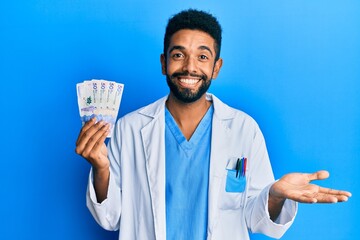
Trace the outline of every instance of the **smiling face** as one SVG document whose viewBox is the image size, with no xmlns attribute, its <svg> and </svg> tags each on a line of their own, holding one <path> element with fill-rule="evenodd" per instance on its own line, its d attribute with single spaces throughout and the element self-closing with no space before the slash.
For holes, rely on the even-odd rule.
<svg viewBox="0 0 360 240">
<path fill-rule="evenodd" d="M 204 95 L 210 86 L 211 80 L 216 78 L 220 70 L 222 63 L 222 59 L 220 58 L 215 62 L 216 53 L 215 50 L 215 40 L 208 34 L 202 31 L 184 29 L 176 32 L 171 38 L 169 46 L 166 53 L 161 55 L 162 72 L 166 77 L 172 95 L 182 102 L 187 103 L 191 103 L 196 101 Z"/>
</svg>

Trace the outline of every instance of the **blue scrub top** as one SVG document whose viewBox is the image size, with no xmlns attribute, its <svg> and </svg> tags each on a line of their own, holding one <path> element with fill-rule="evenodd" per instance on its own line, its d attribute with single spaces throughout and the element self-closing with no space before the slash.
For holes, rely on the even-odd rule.
<svg viewBox="0 0 360 240">
<path fill-rule="evenodd" d="M 211 131 L 213 111 L 213 104 L 211 106 L 195 130 L 189 141 L 185 138 L 173 117 L 166 107 L 165 118 L 166 125 L 165 132 L 166 154 L 166 231 L 167 239 L 186 240 L 205 240 L 207 233 L 208 209 L 208 197 L 209 169 L 211 142 Z"/>
</svg>

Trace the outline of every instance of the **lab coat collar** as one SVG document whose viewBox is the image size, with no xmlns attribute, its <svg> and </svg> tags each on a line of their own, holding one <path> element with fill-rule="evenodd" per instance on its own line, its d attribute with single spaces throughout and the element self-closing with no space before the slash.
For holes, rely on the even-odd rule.
<svg viewBox="0 0 360 240">
<path fill-rule="evenodd" d="M 214 115 L 220 120 L 226 120 L 234 118 L 235 113 L 234 109 L 230 108 L 229 106 L 225 104 L 214 95 L 210 93 L 206 93 L 206 99 L 213 102 L 214 106 Z M 168 98 L 168 96 L 166 96 L 149 105 L 139 110 L 139 113 L 146 116 L 153 118 L 155 118 L 159 116 L 159 114 L 163 112 L 165 107 L 165 103 Z"/>
</svg>

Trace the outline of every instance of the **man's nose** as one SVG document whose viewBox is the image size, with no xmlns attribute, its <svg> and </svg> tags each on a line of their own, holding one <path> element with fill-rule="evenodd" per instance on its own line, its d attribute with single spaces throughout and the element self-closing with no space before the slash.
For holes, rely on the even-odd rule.
<svg viewBox="0 0 360 240">
<path fill-rule="evenodd" d="M 197 71 L 197 66 L 196 59 L 192 58 L 194 57 L 189 57 L 184 61 L 183 70 L 184 71 L 186 71 L 190 73 L 196 73 Z"/>
</svg>

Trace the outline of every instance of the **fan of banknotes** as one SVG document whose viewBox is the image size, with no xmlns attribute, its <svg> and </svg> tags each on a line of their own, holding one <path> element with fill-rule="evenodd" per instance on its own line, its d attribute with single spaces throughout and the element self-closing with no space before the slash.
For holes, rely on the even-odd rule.
<svg viewBox="0 0 360 240">
<path fill-rule="evenodd" d="M 111 130 L 108 136 L 109 138 L 113 130 L 114 125 L 116 121 L 124 87 L 124 85 L 113 81 L 101 80 L 94 79 L 92 80 L 87 80 L 83 82 L 76 85 L 79 111 L 82 123 L 82 125 L 94 117 L 96 117 L 97 121 L 103 120 L 111 125 Z"/>
</svg>

